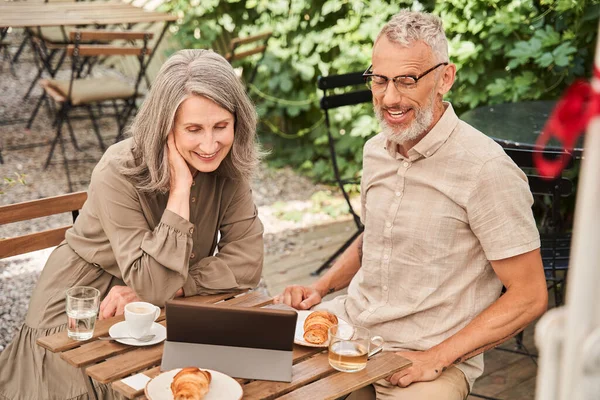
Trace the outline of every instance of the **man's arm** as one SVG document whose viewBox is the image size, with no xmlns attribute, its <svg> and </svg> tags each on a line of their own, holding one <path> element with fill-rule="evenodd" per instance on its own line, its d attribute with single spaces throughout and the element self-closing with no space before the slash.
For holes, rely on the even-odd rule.
<svg viewBox="0 0 600 400">
<path fill-rule="evenodd" d="M 322 298 L 328 294 L 347 287 L 354 276 L 360 268 L 362 261 L 362 256 L 363 234 L 361 233 L 342 254 L 336 261 L 334 265 L 316 282 L 309 286 L 304 286 L 294 285 L 286 287 L 283 293 L 273 299 L 275 303 L 284 303 L 298 309 L 307 309 L 321 302 Z"/>
<path fill-rule="evenodd" d="M 388 380 L 393 384 L 405 387 L 413 382 L 434 380 L 449 366 L 460 363 L 500 344 L 512 337 L 545 312 L 547 308 L 547 288 L 539 249 L 510 258 L 491 262 L 493 269 L 506 288 L 506 292 L 497 300 L 462 329 L 444 341 L 428 350 L 421 352 L 400 352 L 398 353 L 414 362 L 412 366 L 391 376 Z"/>
</svg>

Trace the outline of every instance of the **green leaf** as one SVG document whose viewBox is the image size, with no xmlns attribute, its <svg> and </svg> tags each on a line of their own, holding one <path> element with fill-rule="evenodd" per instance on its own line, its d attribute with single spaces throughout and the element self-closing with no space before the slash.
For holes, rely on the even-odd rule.
<svg viewBox="0 0 600 400">
<path fill-rule="evenodd" d="M 542 56 L 537 59 L 537 63 L 541 66 L 543 67 L 547 67 L 551 65 L 553 63 L 554 59 L 552 53 L 546 52 L 547 53 L 543 53 Z"/>
</svg>

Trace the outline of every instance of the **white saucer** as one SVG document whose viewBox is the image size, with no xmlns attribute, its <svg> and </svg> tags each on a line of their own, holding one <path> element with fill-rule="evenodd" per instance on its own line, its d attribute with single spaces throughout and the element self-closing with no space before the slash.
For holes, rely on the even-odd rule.
<svg viewBox="0 0 600 400">
<path fill-rule="evenodd" d="M 329 340 L 327 340 L 321 344 L 316 344 L 310 343 L 304 340 L 304 323 L 306 319 L 313 311 L 307 310 L 297 310 L 298 316 L 296 326 L 294 339 L 294 343 L 300 345 L 308 347 L 314 347 L 327 348 L 329 344 Z M 348 325 L 348 323 L 342 319 L 338 317 L 338 325 Z"/>
<path fill-rule="evenodd" d="M 148 346 L 156 344 L 161 342 L 166 339 L 166 327 L 155 322 L 154 322 L 150 330 L 149 334 L 154 334 L 155 336 L 153 339 L 147 342 L 142 342 L 135 339 L 115 339 L 117 342 L 128 345 L 135 346 Z M 110 337 L 118 337 L 129 336 L 129 332 L 126 325 L 126 321 L 122 321 L 110 327 L 109 332 Z"/>
<path fill-rule="evenodd" d="M 227 375 L 213 370 L 203 369 L 211 373 L 212 379 L 209 387 L 209 391 L 204 398 L 204 400 L 240 400 L 243 395 L 243 389 L 237 381 Z M 162 373 L 151 380 L 146 384 L 145 393 L 146 397 L 150 400 L 173 400 L 173 395 L 170 386 L 174 377 L 182 368 L 167 371 Z"/>
</svg>

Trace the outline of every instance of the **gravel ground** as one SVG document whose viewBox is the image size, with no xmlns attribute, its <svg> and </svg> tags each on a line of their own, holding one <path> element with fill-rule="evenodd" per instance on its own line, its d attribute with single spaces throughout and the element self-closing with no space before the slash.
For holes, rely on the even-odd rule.
<svg viewBox="0 0 600 400">
<path fill-rule="evenodd" d="M 28 118 L 41 91 L 37 86 L 28 100 L 22 99 L 36 72 L 31 53 L 24 53 L 16 67 L 16 76 L 10 73 L 7 62 L 0 58 L 0 121 L 0 146 L 3 162 L 0 166 L 0 179 L 4 179 L 0 187 L 0 204 L 4 205 L 66 193 L 68 189 L 61 151 L 56 151 L 49 167 L 44 170 L 43 165 L 49 151 L 49 142 L 55 136 L 51 117 L 45 108 L 41 109 L 31 129 L 26 131 L 24 119 Z M 253 184 L 255 200 L 265 227 L 266 250 L 268 254 L 287 252 L 294 247 L 293 237 L 298 229 L 346 218 L 346 214 L 335 211 L 343 209 L 343 201 L 336 191 L 331 192 L 327 187 L 314 185 L 311 181 L 294 173 L 291 169 L 274 170 L 262 165 Z M 0 260 L 0 352 L 8 344 L 23 322 L 30 296 L 42 268 L 51 250 L 45 250 L 25 255 Z M 82 151 L 76 151 L 71 142 L 66 142 L 66 152 L 73 183 L 73 191 L 86 190 L 92 169 L 103 154 L 88 119 L 73 122 L 74 133 Z M 70 216 L 64 215 L 28 222 L 0 226 L 0 237 L 12 237 L 70 223 Z M 116 125 L 112 119 L 103 119 L 100 123 L 103 140 L 107 144 L 113 143 L 116 132 Z M 57 76 L 68 79 L 69 69 L 62 69 Z M 96 69 L 97 74 L 116 74 L 112 71 Z M 11 40 L 19 44 L 19 38 L 16 34 Z M 18 182 L 19 176 L 25 183 Z"/>
</svg>

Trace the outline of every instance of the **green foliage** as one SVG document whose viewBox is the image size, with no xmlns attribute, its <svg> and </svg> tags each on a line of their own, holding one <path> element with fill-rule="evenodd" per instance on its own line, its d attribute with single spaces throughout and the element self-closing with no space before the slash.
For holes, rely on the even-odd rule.
<svg viewBox="0 0 600 400">
<path fill-rule="evenodd" d="M 369 65 L 373 39 L 386 21 L 403 7 L 431 11 L 442 17 L 449 40 L 451 60 L 458 66 L 457 80 L 448 97 L 459 113 L 484 104 L 540 99 L 554 99 L 577 77 L 586 77 L 590 75 L 600 7 L 600 0 L 454 0 L 417 2 L 402 0 L 391 3 L 380 0 L 330 0 L 324 1 L 294 0 L 172 0 L 164 7 L 180 15 L 175 36 L 183 48 L 212 48 L 223 53 L 229 38 L 272 30 L 275 36 L 269 41 L 267 54 L 261 61 L 254 84 L 248 88 L 256 103 L 260 118 L 259 133 L 263 144 L 272 150 L 270 161 L 274 166 L 290 165 L 319 180 L 326 181 L 333 179 L 327 144 L 327 137 L 318 103 L 321 94 L 316 87 L 317 76 L 362 71 Z M 363 143 L 379 130 L 370 104 L 337 109 L 330 113 L 340 166 L 344 178 L 358 177 L 360 173 Z M 258 56 L 242 63 L 246 74 L 259 60 Z"/>
</svg>

